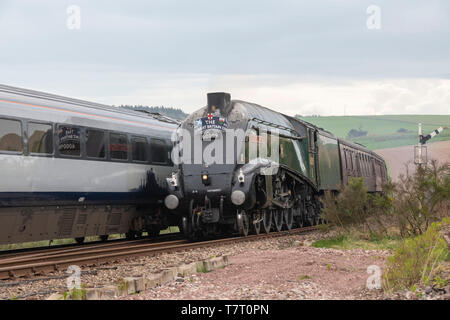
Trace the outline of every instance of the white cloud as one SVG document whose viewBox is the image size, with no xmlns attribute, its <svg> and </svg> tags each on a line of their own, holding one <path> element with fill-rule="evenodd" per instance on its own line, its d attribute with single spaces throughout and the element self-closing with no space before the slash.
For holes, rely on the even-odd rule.
<svg viewBox="0 0 450 320">
<path fill-rule="evenodd" d="M 5 84 L 49 92 L 112 105 L 126 104 L 159 105 L 181 108 L 187 112 L 192 112 L 206 104 L 206 92 L 225 91 L 231 93 L 233 99 L 238 99 L 256 103 L 290 115 L 301 114 L 339 115 L 390 114 L 450 114 L 450 79 L 425 78 L 352 79 L 341 77 L 304 77 L 280 74 L 214 75 L 203 73 L 165 73 L 131 72 L 118 68 L 105 68 L 89 65 L 64 68 L 60 65 L 26 66 L 12 70 L 5 70 L 1 75 L 9 81 L 1 81 Z M 29 76 L 23 77 L 26 72 Z"/>
<path fill-rule="evenodd" d="M 417 78 L 364 80 L 349 80 L 345 78 L 321 78 L 304 79 L 291 76 L 274 76 L 268 75 L 246 76 L 233 75 L 215 77 L 211 90 L 227 90 L 232 93 L 232 97 L 259 103 L 290 115 L 299 114 L 341 115 L 345 114 L 349 115 L 378 114 L 450 114 L 450 79 Z"/>
<path fill-rule="evenodd" d="M 138 104 L 180 107 L 189 113 L 206 104 L 206 92 L 227 90 L 235 98 L 254 102 L 291 115 L 300 114 L 342 115 L 347 114 L 388 114 L 397 113 L 448 114 L 450 107 L 450 41 L 449 2 L 444 0 L 422 2 L 378 0 L 376 4 L 382 9 L 382 28 L 375 32 L 366 28 L 366 9 L 372 1 L 343 1 L 327 0 L 320 3 L 308 1 L 274 1 L 262 0 L 245 2 L 234 0 L 223 3 L 201 0 L 182 2 L 173 0 L 135 1 L 77 0 L 82 11 L 82 29 L 74 33 L 66 28 L 67 3 L 43 0 L 38 3 L 27 1 L 0 1 L 0 83 L 45 91 L 111 104 Z"/>
</svg>

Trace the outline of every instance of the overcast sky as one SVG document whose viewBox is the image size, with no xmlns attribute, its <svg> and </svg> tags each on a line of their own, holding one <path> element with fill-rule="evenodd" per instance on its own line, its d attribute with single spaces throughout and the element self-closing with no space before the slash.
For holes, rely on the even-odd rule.
<svg viewBox="0 0 450 320">
<path fill-rule="evenodd" d="M 137 104 L 179 107 L 189 113 L 206 104 L 206 92 L 227 91 L 235 98 L 258 103 L 288 114 L 314 114 L 329 115 L 418 113 L 423 114 L 450 114 L 450 1 L 411 1 L 374 0 L 320 1 L 280 0 L 275 1 L 211 0 L 82 1 L 78 0 L 0 0 L 0 83 L 44 91 L 110 104 Z M 74 11 L 66 12 L 73 4 L 80 9 L 80 28 L 70 29 L 77 25 Z M 372 5 L 379 7 L 379 17 L 367 8 Z M 367 20 L 371 26 L 378 20 L 380 29 L 368 29 Z"/>
</svg>

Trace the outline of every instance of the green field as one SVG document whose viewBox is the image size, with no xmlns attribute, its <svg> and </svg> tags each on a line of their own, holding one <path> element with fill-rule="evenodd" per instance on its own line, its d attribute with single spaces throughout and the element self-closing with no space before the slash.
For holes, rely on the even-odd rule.
<svg viewBox="0 0 450 320">
<path fill-rule="evenodd" d="M 441 126 L 446 126 L 450 127 L 450 115 L 383 115 L 379 116 L 338 116 L 316 117 L 298 117 L 301 119 L 331 132 L 339 137 L 362 144 L 372 150 L 417 144 L 418 134 L 418 123 L 421 122 L 423 126 L 423 134 L 426 135 Z M 450 129 L 446 129 L 441 133 L 428 142 L 450 140 Z M 349 131 L 353 129 L 363 131 L 367 131 L 367 135 L 355 138 L 348 138 Z"/>
</svg>

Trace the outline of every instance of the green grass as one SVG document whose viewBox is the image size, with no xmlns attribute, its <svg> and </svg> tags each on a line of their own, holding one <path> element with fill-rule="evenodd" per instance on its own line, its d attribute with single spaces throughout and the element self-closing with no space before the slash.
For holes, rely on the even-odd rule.
<svg viewBox="0 0 450 320">
<path fill-rule="evenodd" d="M 388 258 L 385 270 L 383 276 L 383 287 L 388 291 L 410 288 L 413 292 L 416 285 L 431 285 L 441 287 L 445 286 L 448 281 L 447 276 L 445 276 L 444 267 L 442 263 L 450 253 L 446 242 L 441 232 L 445 228 L 450 225 L 450 219 L 444 218 L 442 222 L 435 222 L 423 233 L 413 238 L 407 238 L 398 246 L 393 255 Z"/>
<path fill-rule="evenodd" d="M 441 126 L 450 126 L 450 115 L 382 115 L 380 116 L 340 116 L 318 117 L 301 117 L 300 119 L 311 123 L 317 126 L 325 129 L 342 138 L 347 138 L 348 132 L 352 129 L 360 129 L 367 132 L 368 136 L 350 139 L 352 141 L 360 143 L 373 150 L 376 149 L 388 148 L 417 144 L 418 124 L 420 121 L 423 126 L 423 133 L 425 135 Z M 433 138 L 430 142 L 446 140 L 450 140 L 450 129 L 442 131 L 442 133 Z M 400 128 L 407 129 L 406 133 L 397 133 Z"/>
<path fill-rule="evenodd" d="M 179 227 L 177 226 L 171 226 L 166 229 L 160 231 L 161 236 L 163 234 L 175 233 L 179 232 Z"/>
<path fill-rule="evenodd" d="M 392 250 L 397 248 L 401 241 L 400 239 L 392 238 L 388 237 L 382 238 L 375 238 L 367 240 L 361 239 L 355 237 L 347 236 L 338 236 L 330 238 L 319 240 L 314 242 L 311 246 L 318 248 L 329 248 L 345 250 L 361 248 L 367 250 Z"/>
<path fill-rule="evenodd" d="M 203 264 L 199 264 L 201 265 L 197 265 L 197 272 L 200 273 L 207 273 L 208 271 L 205 265 Z"/>
</svg>

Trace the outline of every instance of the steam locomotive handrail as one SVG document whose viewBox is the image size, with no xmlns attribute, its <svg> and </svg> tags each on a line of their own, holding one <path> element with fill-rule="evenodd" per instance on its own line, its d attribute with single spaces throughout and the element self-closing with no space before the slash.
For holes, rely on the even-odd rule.
<svg viewBox="0 0 450 320">
<path fill-rule="evenodd" d="M 250 120 L 269 126 L 277 128 L 291 132 L 296 134 L 298 132 L 294 130 L 294 129 L 277 124 L 267 121 L 259 119 L 255 117 Z M 280 135 L 281 137 L 281 134 Z"/>
<path fill-rule="evenodd" d="M 307 138 L 306 136 L 299 136 L 297 137 L 286 135 L 279 133 L 278 132 L 278 136 L 282 138 L 290 139 L 294 140 L 298 140 L 300 141 Z M 256 131 L 260 131 L 260 128 L 256 126 L 252 126 L 252 129 L 255 129 Z M 272 133 L 270 132 L 272 131 L 267 131 L 268 134 Z"/>
</svg>

